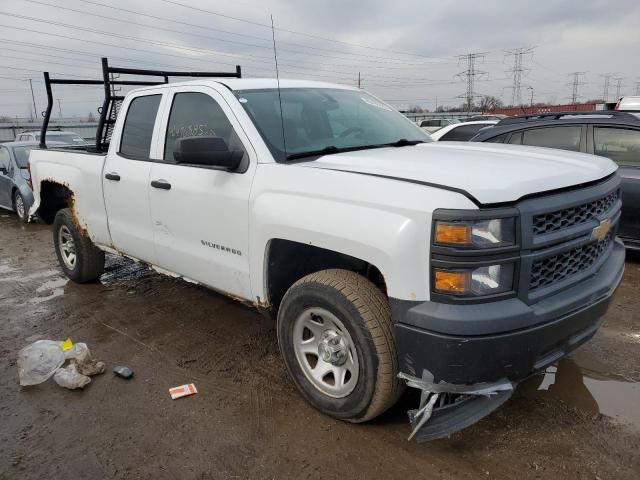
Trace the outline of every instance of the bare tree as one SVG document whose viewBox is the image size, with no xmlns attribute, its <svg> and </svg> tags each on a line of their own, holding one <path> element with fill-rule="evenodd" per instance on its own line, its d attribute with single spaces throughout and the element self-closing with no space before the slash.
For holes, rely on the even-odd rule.
<svg viewBox="0 0 640 480">
<path fill-rule="evenodd" d="M 89 123 L 95 122 L 95 118 L 92 111 L 89 112 L 86 122 L 87 121 Z"/>
<path fill-rule="evenodd" d="M 498 108 L 502 107 L 503 105 L 502 101 L 498 98 L 493 96 L 486 95 L 486 96 L 481 97 L 479 101 L 477 106 L 479 110 L 483 111 L 489 111 Z"/>
</svg>

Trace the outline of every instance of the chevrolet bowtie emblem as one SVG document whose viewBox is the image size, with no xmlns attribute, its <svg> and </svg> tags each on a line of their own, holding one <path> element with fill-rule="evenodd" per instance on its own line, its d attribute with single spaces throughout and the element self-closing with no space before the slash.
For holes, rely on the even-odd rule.
<svg viewBox="0 0 640 480">
<path fill-rule="evenodd" d="M 600 222 L 599 226 L 594 228 L 591 235 L 591 239 L 599 241 L 603 239 L 609 232 L 611 227 L 609 219 L 607 219 Z"/>
</svg>

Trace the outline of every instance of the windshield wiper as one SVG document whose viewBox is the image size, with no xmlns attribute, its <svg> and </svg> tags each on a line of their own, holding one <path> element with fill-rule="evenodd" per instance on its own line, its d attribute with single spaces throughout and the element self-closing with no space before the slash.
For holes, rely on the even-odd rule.
<svg viewBox="0 0 640 480">
<path fill-rule="evenodd" d="M 380 145 L 383 146 L 387 146 L 398 147 L 411 146 L 423 143 L 425 143 L 425 141 L 421 140 L 408 140 L 404 138 L 402 138 L 394 142 L 383 144 Z"/>
<path fill-rule="evenodd" d="M 287 155 L 286 159 L 288 160 L 339 153 L 370 149 L 389 147 L 397 147 L 410 146 L 422 143 L 426 143 L 422 140 L 408 140 L 403 138 L 391 143 L 374 144 L 346 147 L 327 146 L 321 149 L 303 152 L 294 153 Z"/>
</svg>

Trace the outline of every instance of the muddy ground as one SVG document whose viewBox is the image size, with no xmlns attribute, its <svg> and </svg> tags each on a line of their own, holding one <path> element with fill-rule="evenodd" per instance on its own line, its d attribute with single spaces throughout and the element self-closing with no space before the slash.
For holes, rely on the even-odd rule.
<svg viewBox="0 0 640 480">
<path fill-rule="evenodd" d="M 279 357 L 274 324 L 251 309 L 208 290 L 150 272 L 142 266 L 111 257 L 101 283 L 80 286 L 67 281 L 59 272 L 48 225 L 21 225 L 13 214 L 0 213 L 0 479 L 86 479 L 333 478 L 427 478 L 432 479 L 497 478 L 640 479 L 640 310 L 640 256 L 628 259 L 625 277 L 603 326 L 594 339 L 544 377 L 525 382 L 502 408 L 479 423 L 447 439 L 425 444 L 409 442 L 406 409 L 414 407 L 418 397 L 408 393 L 394 409 L 369 424 L 354 425 L 327 418 L 307 405 L 296 392 Z M 93 353 L 111 367 L 122 364 L 133 368 L 136 377 L 126 382 L 109 372 L 96 378 L 84 391 L 66 391 L 51 381 L 36 387 L 20 388 L 15 360 L 19 348 L 39 339 L 66 339 L 87 342 Z M 172 402 L 166 389 L 190 382 L 196 383 L 199 394 Z"/>
</svg>

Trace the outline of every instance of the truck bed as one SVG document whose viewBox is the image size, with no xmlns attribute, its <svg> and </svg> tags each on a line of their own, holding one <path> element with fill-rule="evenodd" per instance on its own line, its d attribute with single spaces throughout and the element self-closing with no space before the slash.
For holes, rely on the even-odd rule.
<svg viewBox="0 0 640 480">
<path fill-rule="evenodd" d="M 95 243 L 107 246 L 111 243 L 108 231 L 107 219 L 103 195 L 103 170 L 106 154 L 89 151 L 75 147 L 57 147 L 45 149 L 34 149 L 30 152 L 29 161 L 32 178 L 34 198 L 34 203 L 28 214 L 32 217 L 38 213 L 43 196 L 55 195 L 57 197 L 63 196 L 65 192 L 73 192 L 74 202 L 66 200 L 80 226 L 84 228 Z"/>
</svg>

